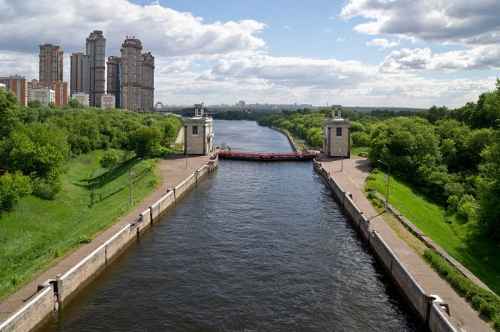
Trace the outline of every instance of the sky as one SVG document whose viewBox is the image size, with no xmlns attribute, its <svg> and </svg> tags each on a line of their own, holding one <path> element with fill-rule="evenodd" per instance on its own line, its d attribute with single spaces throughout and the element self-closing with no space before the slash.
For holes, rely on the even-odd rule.
<svg viewBox="0 0 500 332">
<path fill-rule="evenodd" d="M 442 105 L 457 107 L 469 101 L 476 101 L 479 94 L 493 89 L 500 70 L 500 0 L 266 0 L 53 0 L 0 0 L 0 76 L 15 74 L 25 75 L 28 79 L 38 78 L 38 46 L 43 43 L 61 44 L 65 52 L 65 79 L 69 81 L 69 54 L 84 50 L 86 38 L 92 30 L 102 29 L 107 40 L 107 56 L 119 54 L 121 44 L 127 35 L 142 39 L 144 51 L 151 51 L 155 57 L 155 100 L 170 105 L 189 105 L 200 102 L 211 104 L 233 104 L 241 100 L 251 103 L 304 103 L 316 105 L 419 107 Z"/>
</svg>

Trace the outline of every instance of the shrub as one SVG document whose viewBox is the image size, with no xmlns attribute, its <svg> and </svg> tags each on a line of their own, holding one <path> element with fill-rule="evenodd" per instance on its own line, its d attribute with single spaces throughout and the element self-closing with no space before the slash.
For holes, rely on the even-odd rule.
<svg viewBox="0 0 500 332">
<path fill-rule="evenodd" d="M 478 286 L 464 276 L 436 253 L 428 249 L 424 253 L 424 257 L 430 264 L 443 278 L 447 280 L 454 289 L 462 296 L 471 302 L 473 308 L 487 319 L 493 321 L 496 331 L 500 331 L 500 299 L 497 295 Z"/>
<path fill-rule="evenodd" d="M 109 150 L 101 157 L 100 162 L 101 167 L 108 169 L 110 169 L 116 167 L 119 163 L 121 159 L 121 154 L 116 150 Z"/>
<path fill-rule="evenodd" d="M 477 217 L 477 206 L 476 201 L 473 196 L 469 195 L 464 195 L 460 200 L 457 207 L 457 215 L 464 220 L 468 221 L 475 220 Z"/>
<path fill-rule="evenodd" d="M 59 178 L 50 179 L 40 178 L 36 178 L 33 182 L 33 194 L 38 197 L 43 199 L 50 200 L 54 200 L 56 195 L 60 191 L 62 186 Z"/>
<path fill-rule="evenodd" d="M 7 173 L 1 176 L 0 177 L 0 211 L 11 210 L 17 202 L 18 202 L 20 198 L 31 193 L 32 191 L 32 186 L 30 178 L 21 174 L 20 172 L 13 173 L 15 174 Z"/>
</svg>

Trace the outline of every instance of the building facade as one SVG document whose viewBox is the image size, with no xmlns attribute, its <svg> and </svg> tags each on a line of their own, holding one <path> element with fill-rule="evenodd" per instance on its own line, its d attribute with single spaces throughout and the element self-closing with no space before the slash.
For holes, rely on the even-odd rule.
<svg viewBox="0 0 500 332">
<path fill-rule="evenodd" d="M 120 70 L 120 107 L 125 108 L 131 111 L 142 112 L 149 112 L 154 110 L 154 58 L 151 53 L 142 53 L 142 44 L 140 40 L 132 37 L 126 39 L 122 45 L 121 51 Z"/>
<path fill-rule="evenodd" d="M 107 63 L 107 94 L 115 95 L 115 108 L 120 108 L 121 104 L 121 58 L 116 56 L 109 56 Z"/>
<path fill-rule="evenodd" d="M 89 65 L 88 56 L 81 52 L 71 54 L 70 79 L 70 92 L 71 96 L 77 93 L 89 93 L 90 86 L 89 83 L 89 71 L 90 73 Z"/>
<path fill-rule="evenodd" d="M 105 66 L 106 58 L 105 56 L 106 40 L 103 35 L 102 31 L 94 30 L 86 40 L 86 54 L 88 58 L 89 76 L 89 86 L 90 104 L 91 106 L 100 107 L 101 96 L 105 94 Z"/>
<path fill-rule="evenodd" d="M 79 92 L 72 95 L 72 98 L 76 100 L 79 104 L 85 107 L 89 107 L 89 100 L 90 98 L 88 93 Z"/>
<path fill-rule="evenodd" d="M 34 88 L 30 89 L 29 94 L 29 100 L 30 102 L 34 101 L 38 101 L 42 105 L 47 106 L 51 104 L 54 104 L 55 100 L 55 91 L 47 87 L 40 87 L 38 88 Z"/>
<path fill-rule="evenodd" d="M 101 108 L 104 109 L 112 109 L 116 107 L 115 98 L 115 96 L 111 94 L 106 94 L 101 96 Z"/>
<path fill-rule="evenodd" d="M 28 102 L 28 84 L 25 78 L 21 76 L 15 75 L 14 76 L 0 77 L 0 84 L 3 84 L 8 91 L 15 95 L 19 103 L 24 106 L 27 106 Z"/>
<path fill-rule="evenodd" d="M 51 102 L 56 106 L 61 107 L 67 105 L 69 101 L 68 83 L 63 81 L 42 82 L 37 80 L 33 80 L 28 83 L 28 92 L 34 89 L 47 88 L 54 91 L 54 97 Z"/>
<path fill-rule="evenodd" d="M 39 62 L 39 81 L 44 82 L 63 81 L 63 50 L 59 46 L 50 44 L 40 45 Z"/>
<path fill-rule="evenodd" d="M 214 141 L 213 122 L 212 118 L 206 115 L 203 104 L 197 104 L 194 108 L 194 117 L 184 119 L 184 155 L 208 155 L 214 151 Z"/>
<path fill-rule="evenodd" d="M 341 117 L 340 110 L 338 114 L 339 115 L 335 115 L 331 118 L 329 118 L 325 121 L 324 134 L 325 139 L 324 140 L 323 152 L 329 157 L 333 157 L 350 158 L 350 150 L 351 146 L 350 141 L 350 129 L 351 125 L 349 121 Z"/>
</svg>

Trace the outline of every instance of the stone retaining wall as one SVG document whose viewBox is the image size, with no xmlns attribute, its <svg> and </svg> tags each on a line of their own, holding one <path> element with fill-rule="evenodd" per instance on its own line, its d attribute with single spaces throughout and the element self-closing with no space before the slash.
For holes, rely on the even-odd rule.
<svg viewBox="0 0 500 332">
<path fill-rule="evenodd" d="M 321 163 L 315 160 L 313 163 L 315 171 L 320 174 L 326 182 L 331 190 L 335 198 L 340 204 L 361 235 L 368 243 L 375 254 L 376 258 L 381 262 L 400 290 L 406 297 L 420 317 L 427 325 L 432 332 L 455 332 L 457 331 L 450 322 L 450 317 L 441 309 L 439 304 L 431 296 L 426 293 L 400 261 L 398 257 L 379 235 L 376 231 L 370 230 L 370 222 L 357 206 L 351 198 L 349 193 L 344 191 L 342 187 L 331 177 L 327 170 L 322 167 Z"/>
<path fill-rule="evenodd" d="M 53 287 L 52 285 L 48 285 L 43 288 L 28 302 L 18 311 L 16 313 L 0 324 L 0 332 L 29 331 L 34 329 L 37 327 L 53 314 L 57 308 L 57 302 L 54 295 Z"/>
<path fill-rule="evenodd" d="M 102 245 L 96 249 L 61 276 L 54 276 L 55 280 L 40 289 L 28 303 L 6 320 L 0 323 L 0 332 L 23 332 L 33 330 L 48 318 L 61 307 L 71 301 L 73 297 L 91 281 L 115 258 L 132 243 L 148 228 L 169 208 L 192 188 L 205 176 L 216 169 L 219 163 L 216 158 L 194 172 L 185 180 L 175 187 L 174 191 L 169 191 L 149 208 L 141 213 L 135 222 L 127 225 L 121 229 Z"/>
</svg>

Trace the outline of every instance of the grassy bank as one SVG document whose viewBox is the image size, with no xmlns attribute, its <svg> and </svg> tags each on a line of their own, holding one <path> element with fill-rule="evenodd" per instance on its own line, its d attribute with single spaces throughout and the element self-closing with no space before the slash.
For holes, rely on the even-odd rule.
<svg viewBox="0 0 500 332">
<path fill-rule="evenodd" d="M 155 161 L 132 159 L 110 172 L 100 168 L 99 161 L 102 151 L 96 151 L 88 154 L 81 155 L 67 164 L 67 169 L 62 178 L 62 190 L 53 201 L 43 200 L 33 196 L 24 197 L 13 211 L 0 215 L 0 298 L 7 295 L 29 280 L 38 272 L 79 244 L 89 242 L 95 234 L 109 226 L 133 208 L 129 203 L 129 169 L 133 179 L 133 205 L 135 205 L 155 189 L 158 178 L 154 171 Z M 93 184 L 94 189 L 92 194 L 89 183 Z"/>
<path fill-rule="evenodd" d="M 500 248 L 492 240 L 476 231 L 478 227 L 471 221 L 464 223 L 451 216 L 447 216 L 444 208 L 429 201 L 424 197 L 413 190 L 407 184 L 391 177 L 390 194 L 390 203 L 394 206 L 406 217 L 434 241 L 477 276 L 495 292 L 500 295 Z M 374 171 L 367 180 L 367 189 L 374 189 L 385 195 L 386 186 L 383 172 Z"/>
</svg>

